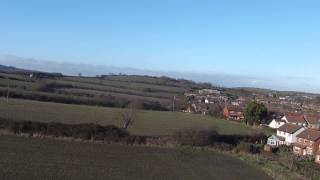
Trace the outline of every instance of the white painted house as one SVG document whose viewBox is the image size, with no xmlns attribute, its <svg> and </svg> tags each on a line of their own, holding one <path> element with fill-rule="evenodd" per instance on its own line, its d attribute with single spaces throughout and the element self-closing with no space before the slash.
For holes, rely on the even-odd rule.
<svg viewBox="0 0 320 180">
<path fill-rule="evenodd" d="M 283 125 L 286 124 L 286 121 L 278 119 L 273 119 L 269 124 L 268 126 L 273 129 L 277 129 Z"/>
<path fill-rule="evenodd" d="M 273 147 L 276 147 L 281 145 L 285 145 L 285 138 L 274 135 L 270 136 L 268 139 L 267 144 Z"/>
<path fill-rule="evenodd" d="M 306 129 L 302 126 L 296 125 L 295 124 L 285 123 L 285 124 L 278 128 L 277 130 L 277 134 L 275 135 L 270 136 L 268 139 L 267 144 L 273 147 L 276 147 L 282 145 L 290 145 L 297 142 L 297 135 L 304 131 Z"/>
<path fill-rule="evenodd" d="M 293 143 L 297 142 L 297 137 L 295 137 L 306 129 L 302 126 L 292 124 L 288 123 L 286 123 L 277 129 L 277 136 L 280 137 L 284 138 L 286 146 L 287 145 L 291 145 Z"/>
</svg>

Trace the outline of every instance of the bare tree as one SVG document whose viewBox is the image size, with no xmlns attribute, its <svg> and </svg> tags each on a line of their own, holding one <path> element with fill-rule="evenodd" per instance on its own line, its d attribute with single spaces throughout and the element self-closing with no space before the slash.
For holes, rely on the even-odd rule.
<svg viewBox="0 0 320 180">
<path fill-rule="evenodd" d="M 138 112 L 135 105 L 131 103 L 132 104 L 129 104 L 127 108 L 123 109 L 120 113 L 119 118 L 120 116 L 121 125 L 123 129 L 127 129 L 134 124 L 136 120 L 138 117 Z"/>
</svg>

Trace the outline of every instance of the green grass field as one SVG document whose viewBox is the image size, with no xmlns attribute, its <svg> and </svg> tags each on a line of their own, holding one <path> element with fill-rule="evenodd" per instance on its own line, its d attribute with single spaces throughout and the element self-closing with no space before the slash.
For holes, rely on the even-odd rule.
<svg viewBox="0 0 320 180">
<path fill-rule="evenodd" d="M 12 120 L 25 120 L 47 122 L 78 123 L 88 123 L 86 122 L 98 123 L 104 125 L 112 124 L 116 125 L 120 125 L 119 114 L 123 109 L 80 105 L 71 105 L 56 103 L 51 103 L 35 101 L 15 99 L 9 99 L 9 104 L 6 103 L 5 99 L 0 98 L 0 116 Z M 193 128 L 214 128 L 223 134 L 247 134 L 257 132 L 262 132 L 271 133 L 268 129 L 267 130 L 248 127 L 241 123 L 234 122 L 195 114 L 189 114 L 178 112 L 148 111 L 139 111 L 139 115 L 134 125 L 129 129 L 131 133 L 138 135 L 166 135 L 171 134 L 180 129 Z"/>
<path fill-rule="evenodd" d="M 39 84 L 44 83 L 56 83 L 62 85 L 66 85 L 73 86 L 73 90 L 88 90 L 93 90 L 97 91 L 91 94 L 93 95 L 97 95 L 97 92 L 102 93 L 117 93 L 117 95 L 132 95 L 139 96 L 146 99 L 152 97 L 164 99 L 170 99 L 174 96 L 178 94 L 182 94 L 191 88 L 189 87 L 192 83 L 187 85 L 180 82 L 172 82 L 172 81 L 159 78 L 146 77 L 142 76 L 108 76 L 104 78 L 88 77 L 63 77 L 59 79 L 53 78 L 43 78 L 40 80 L 31 80 L 28 76 L 16 74 L 0 73 L 0 86 L 7 87 L 8 85 L 13 89 L 18 89 L 26 91 L 38 91 Z M 149 89 L 150 91 L 145 90 Z"/>
<path fill-rule="evenodd" d="M 227 180 L 267 180 L 272 179 L 260 170 L 244 162 L 220 153 L 186 149 L 170 149 L 116 145 L 98 144 L 75 142 L 71 142 L 49 139 L 31 138 L 11 136 L 0 136 L 0 180 L 7 180 L 18 179 L 29 180 L 41 180 L 52 179 L 56 180 L 75 179 L 79 180 L 102 179 L 124 180 L 128 179 L 135 180 L 189 180 L 208 179 L 212 180 L 216 179 Z"/>
</svg>

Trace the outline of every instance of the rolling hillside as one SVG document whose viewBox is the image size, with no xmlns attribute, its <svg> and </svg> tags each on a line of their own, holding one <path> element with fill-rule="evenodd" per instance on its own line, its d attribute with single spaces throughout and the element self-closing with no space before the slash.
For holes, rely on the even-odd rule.
<svg viewBox="0 0 320 180">
<path fill-rule="evenodd" d="M 67 76 L 57 73 L 49 73 L 16 69 L 8 67 L 0 69 L 0 96 L 7 96 L 17 98 L 73 104 L 78 104 L 95 105 L 109 107 L 125 107 L 130 103 L 135 103 L 138 108 L 154 110 L 171 110 L 174 96 L 177 109 L 182 108 L 185 100 L 183 94 L 188 91 L 203 88 L 211 86 L 207 84 L 198 84 L 191 81 L 183 80 L 178 80 L 166 77 L 158 77 L 131 75 L 102 75 L 95 77 L 83 77 Z"/>
<path fill-rule="evenodd" d="M 8 105 L 5 98 L 0 98 L 0 117 L 12 120 L 16 120 L 25 121 L 23 120 L 46 122 L 77 123 L 85 123 L 89 122 L 94 123 L 98 123 L 104 125 L 114 124 L 115 125 L 120 125 L 119 114 L 122 110 L 118 108 L 110 108 L 93 106 L 79 105 L 72 105 L 57 103 L 40 102 L 36 101 L 14 99 L 10 99 Z M 171 134 L 179 130 L 189 128 L 214 128 L 223 134 L 247 134 L 261 132 L 270 133 L 270 129 L 257 129 L 246 126 L 244 124 L 215 118 L 208 116 L 204 116 L 196 114 L 189 114 L 178 112 L 152 111 L 141 110 L 138 115 L 138 118 L 132 127 L 129 129 L 131 133 L 139 135 L 166 135 Z"/>
</svg>

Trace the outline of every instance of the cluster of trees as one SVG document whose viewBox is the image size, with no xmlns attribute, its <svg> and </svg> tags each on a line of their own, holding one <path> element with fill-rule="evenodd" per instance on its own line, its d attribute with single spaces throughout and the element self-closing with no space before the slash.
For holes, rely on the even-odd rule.
<svg viewBox="0 0 320 180">
<path fill-rule="evenodd" d="M 265 123 L 267 119 L 268 115 L 268 110 L 265 106 L 264 104 L 253 101 L 253 102 L 248 103 L 245 109 L 244 116 L 245 114 L 245 123 L 251 125 L 259 125 Z"/>
<path fill-rule="evenodd" d="M 214 105 L 210 105 L 209 108 L 208 112 L 210 116 L 216 117 L 219 118 L 223 118 L 223 106 L 220 104 L 212 104 Z"/>
</svg>

